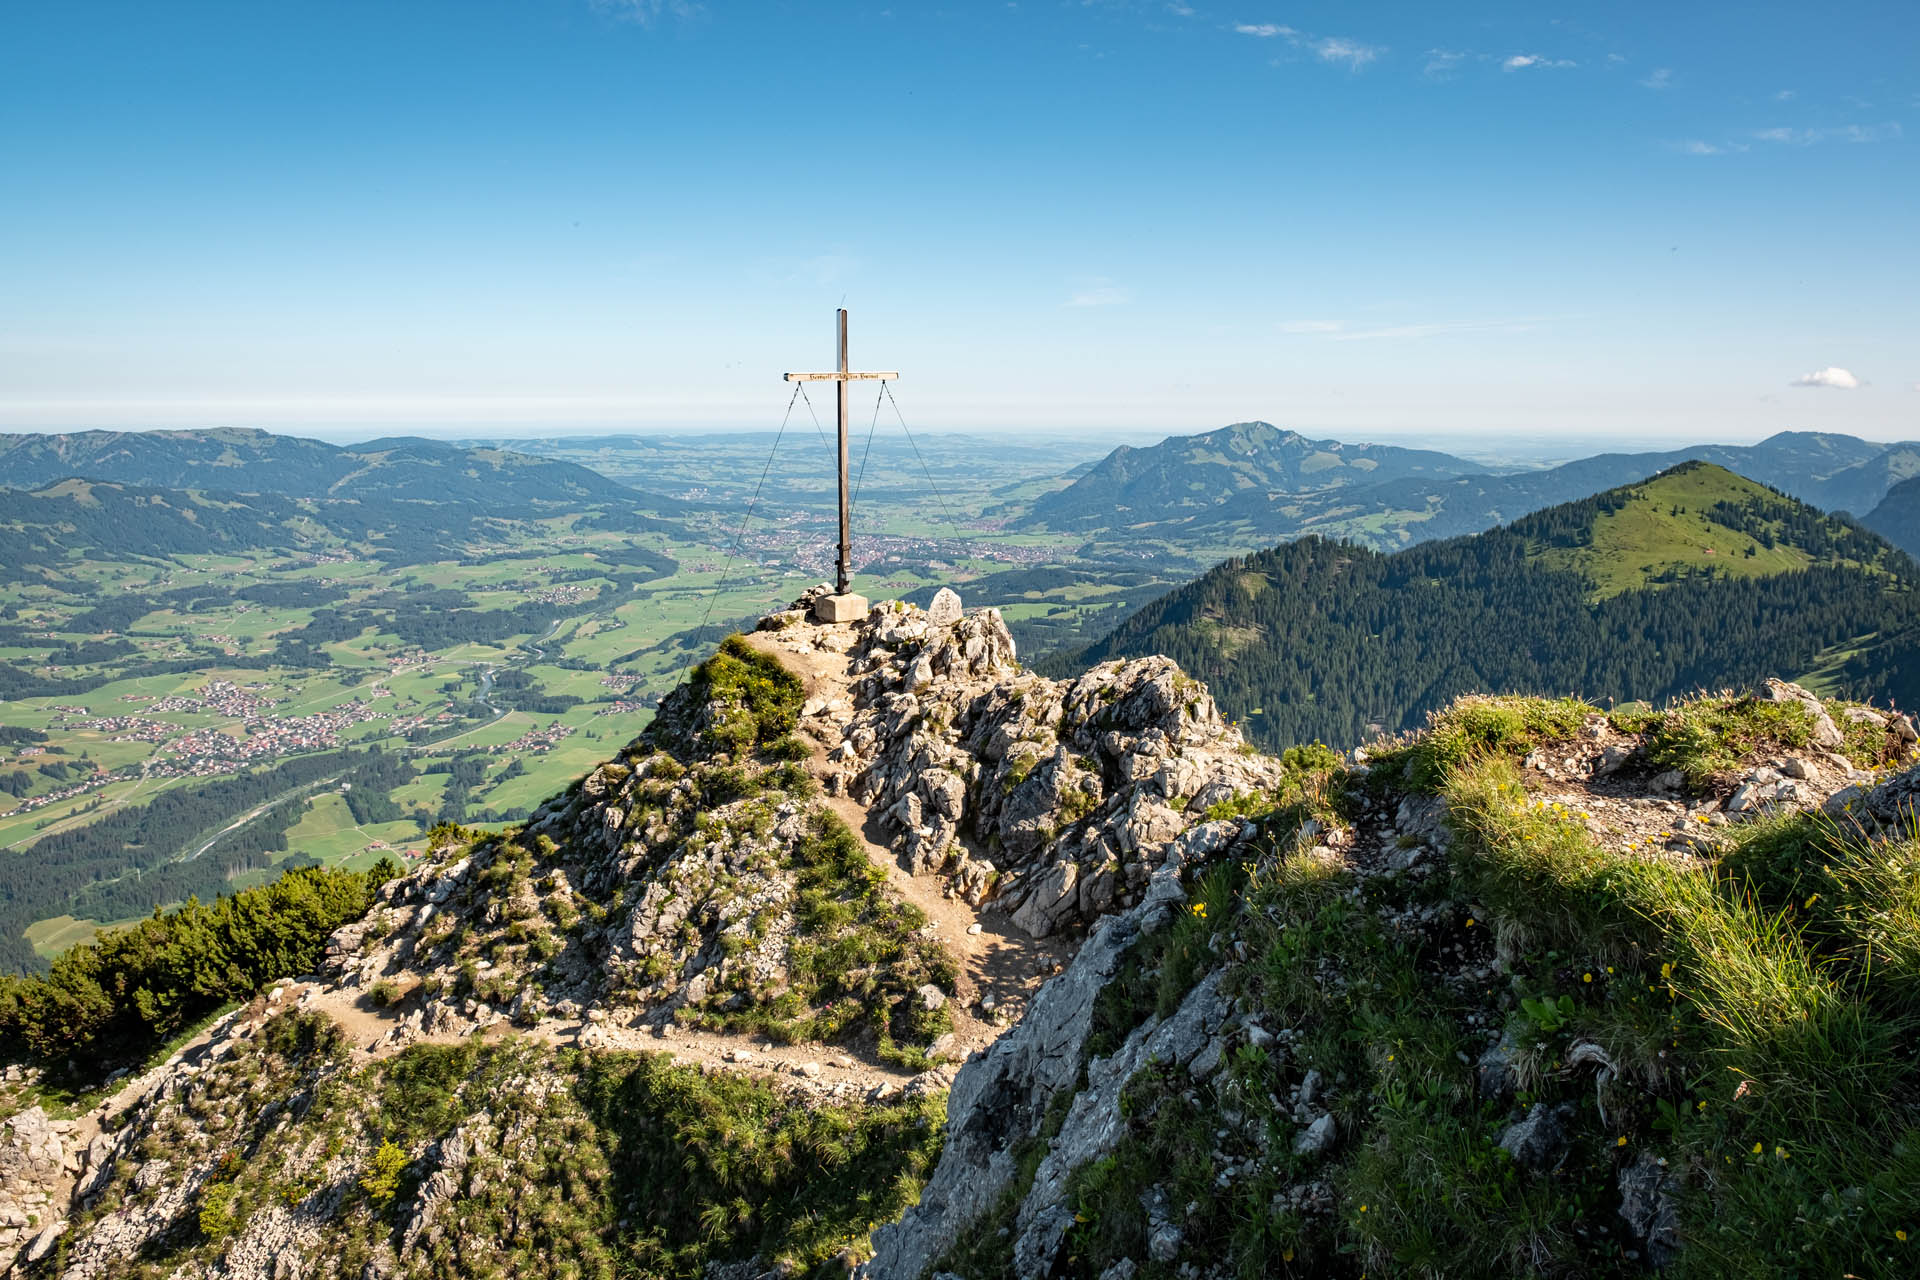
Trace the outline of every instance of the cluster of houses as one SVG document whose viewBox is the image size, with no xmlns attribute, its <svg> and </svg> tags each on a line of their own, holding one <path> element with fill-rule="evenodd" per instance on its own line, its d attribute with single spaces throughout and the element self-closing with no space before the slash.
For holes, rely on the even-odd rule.
<svg viewBox="0 0 1920 1280">
<path fill-rule="evenodd" d="M 543 753 L 547 752 L 574 732 L 572 728 L 557 720 L 543 728 L 534 728 L 511 742 L 489 746 L 485 750 L 491 754 L 522 752 Z"/>
</svg>

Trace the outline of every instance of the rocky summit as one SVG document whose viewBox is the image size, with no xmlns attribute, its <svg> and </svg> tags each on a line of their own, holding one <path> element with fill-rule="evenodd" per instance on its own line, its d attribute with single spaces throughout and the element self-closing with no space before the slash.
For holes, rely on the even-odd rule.
<svg viewBox="0 0 1920 1280">
<path fill-rule="evenodd" d="M 0 1264 L 32 1276 L 578 1276 L 1183 1277 L 1290 1275 L 1910 1274 L 1920 1225 L 1920 877 L 1914 725 L 1888 708 L 1833 703 L 1783 681 L 1660 707 L 1472 697 L 1360 752 L 1252 750 L 1199 684 L 1164 657 L 1110 662 L 1058 681 L 1022 669 L 1002 618 L 944 593 L 931 611 L 884 602 L 853 623 L 817 622 L 812 592 L 699 664 L 639 738 L 509 831 L 438 830 L 427 858 L 341 889 L 329 936 L 149 1063 L 116 1061 L 112 1044 L 53 1033 L 132 981 L 83 946 L 92 988 L 62 969 L 3 1011 L 43 1052 L 0 1084 Z M 164 997 L 146 969 L 132 998 L 151 1013 Z"/>
</svg>

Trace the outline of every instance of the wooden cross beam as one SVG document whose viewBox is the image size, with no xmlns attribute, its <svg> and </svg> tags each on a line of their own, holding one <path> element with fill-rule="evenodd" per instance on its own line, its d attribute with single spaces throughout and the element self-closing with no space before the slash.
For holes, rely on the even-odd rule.
<svg viewBox="0 0 1920 1280">
<path fill-rule="evenodd" d="M 837 383 L 839 539 L 836 594 L 846 596 L 850 589 L 850 526 L 848 424 L 848 382 L 860 380 L 897 381 L 898 372 L 850 372 L 848 365 L 848 311 L 841 307 L 837 312 L 838 370 L 826 372 L 788 372 L 783 380 L 791 382 L 828 381 Z"/>
</svg>

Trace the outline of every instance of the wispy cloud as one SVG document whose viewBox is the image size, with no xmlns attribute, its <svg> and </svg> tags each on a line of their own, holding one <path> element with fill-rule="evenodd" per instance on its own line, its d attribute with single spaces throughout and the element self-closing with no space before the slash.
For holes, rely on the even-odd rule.
<svg viewBox="0 0 1920 1280">
<path fill-rule="evenodd" d="M 692 18 L 701 12 L 701 6 L 691 0 L 589 0 L 593 9 L 616 19 L 646 26 L 664 17 L 680 19 Z"/>
<path fill-rule="evenodd" d="M 1280 327 L 1280 332 L 1288 335 L 1305 334 L 1322 334 L 1339 332 L 1344 326 L 1338 321 L 1295 321 L 1283 323 Z"/>
<path fill-rule="evenodd" d="M 1692 139 L 1673 142 L 1668 144 L 1671 149 L 1682 154 L 1697 156 L 1711 156 L 1724 154 L 1727 148 L 1719 144 L 1712 143 L 1702 140 Z"/>
<path fill-rule="evenodd" d="M 1828 367 L 1801 376 L 1792 380 L 1789 385 L 1795 387 L 1840 390 L 1857 390 L 1861 384 L 1857 376 L 1848 369 L 1837 367 Z"/>
<path fill-rule="evenodd" d="M 1779 102 L 1787 102 L 1793 100 L 1796 96 L 1796 90 L 1789 88 L 1779 90 L 1772 95 L 1773 100 Z"/>
<path fill-rule="evenodd" d="M 1639 82 L 1643 87 L 1654 90 L 1664 90 L 1672 86 L 1673 73 L 1671 69 L 1663 67 L 1654 70 L 1644 79 Z"/>
<path fill-rule="evenodd" d="M 1356 70 L 1378 59 L 1386 50 L 1381 46 L 1371 45 L 1352 38 L 1333 36 L 1317 36 L 1286 25 L 1267 23 L 1241 23 L 1232 27 L 1236 33 L 1260 39 L 1279 39 L 1296 48 L 1309 51 L 1322 62 L 1345 65 L 1351 70 Z"/>
<path fill-rule="evenodd" d="M 1537 68 L 1569 68 L 1577 64 L 1571 59 L 1552 59 L 1536 54 L 1519 54 L 1508 57 L 1501 62 L 1502 69 L 1509 72 Z"/>
<path fill-rule="evenodd" d="M 1176 1 L 1167 5 L 1168 11 L 1178 17 L 1189 18 L 1196 16 L 1196 11 L 1193 7 Z"/>
<path fill-rule="evenodd" d="M 1752 136 L 1760 141 L 1793 146 L 1809 146 L 1825 142 L 1836 141 L 1860 144 L 1899 140 L 1903 135 L 1903 127 L 1899 122 L 1889 121 L 1871 125 L 1852 125 L 1824 128 L 1806 128 L 1776 127 L 1756 131 Z"/>
<path fill-rule="evenodd" d="M 1366 64 L 1375 61 L 1382 51 L 1379 47 L 1367 45 L 1346 38 L 1328 37 L 1320 40 L 1313 45 L 1314 51 L 1321 61 L 1333 63 L 1344 63 L 1352 70 L 1357 70 Z"/>
<path fill-rule="evenodd" d="M 1131 292 L 1104 278 L 1093 278 L 1080 283 L 1074 290 L 1063 305 L 1069 307 L 1104 307 L 1128 304 L 1132 299 Z"/>
<path fill-rule="evenodd" d="M 1432 78 L 1446 78 L 1456 70 L 1459 64 L 1471 55 L 1465 52 L 1434 48 L 1426 52 L 1427 61 L 1424 68 L 1424 74 Z"/>
</svg>

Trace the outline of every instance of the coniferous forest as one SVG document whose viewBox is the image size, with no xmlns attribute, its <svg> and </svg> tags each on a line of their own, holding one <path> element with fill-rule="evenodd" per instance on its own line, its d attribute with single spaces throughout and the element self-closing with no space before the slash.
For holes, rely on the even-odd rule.
<svg viewBox="0 0 1920 1280">
<path fill-rule="evenodd" d="M 1919 615 L 1914 563 L 1862 527 L 1775 495 L 1736 492 L 1698 514 L 1768 550 L 1791 546 L 1809 559 L 1806 568 L 1750 577 L 1718 568 L 1665 568 L 1647 574 L 1648 585 L 1603 596 L 1577 558 L 1592 547 L 1597 523 L 1647 499 L 1630 487 L 1542 512 L 1500 529 L 1386 555 L 1314 537 L 1226 561 L 1192 584 L 1151 603 L 1090 649 L 1042 662 L 1043 670 L 1069 671 L 1110 658 L 1161 652 L 1207 683 L 1228 714 L 1242 719 L 1249 736 L 1269 746 L 1316 740 L 1349 747 L 1378 734 L 1412 727 L 1462 694 L 1477 692 L 1572 693 L 1603 701 L 1660 700 L 1697 691 L 1749 685 L 1768 676 L 1822 676 L 1836 694 L 1908 704 L 1920 701 L 1920 657 L 1911 641 Z"/>
</svg>

